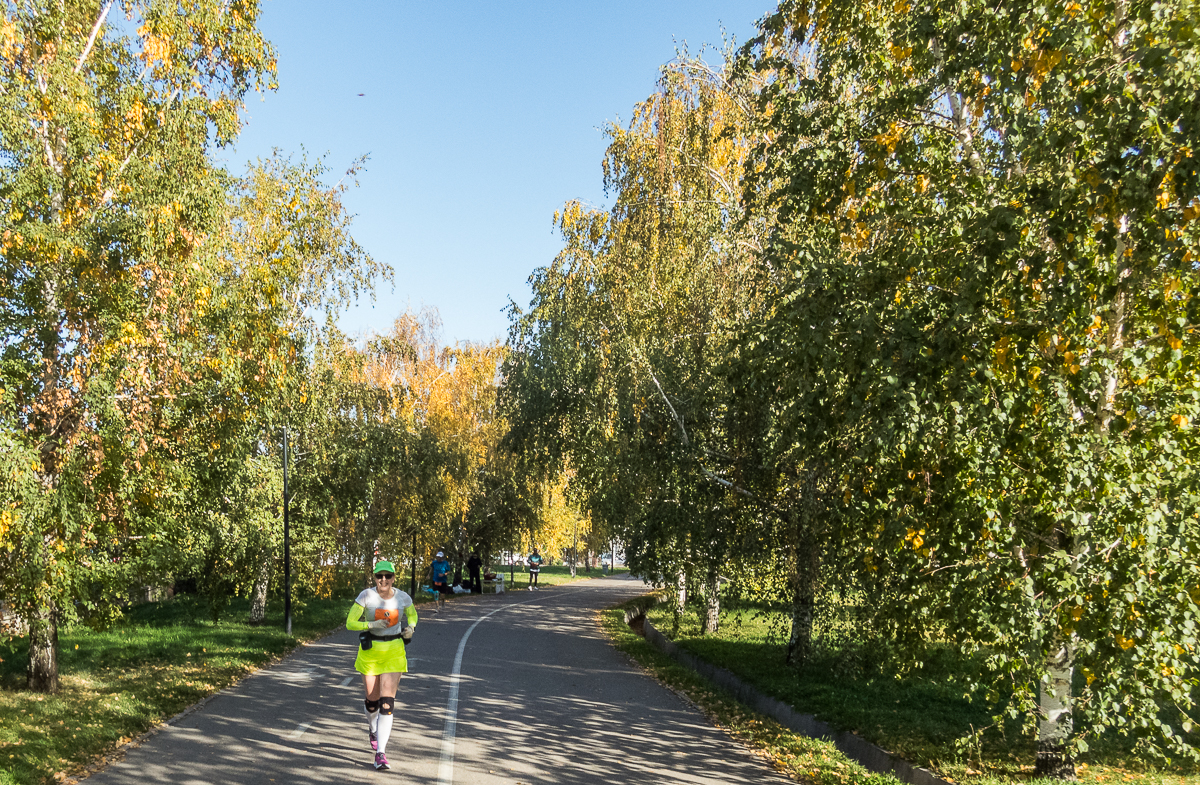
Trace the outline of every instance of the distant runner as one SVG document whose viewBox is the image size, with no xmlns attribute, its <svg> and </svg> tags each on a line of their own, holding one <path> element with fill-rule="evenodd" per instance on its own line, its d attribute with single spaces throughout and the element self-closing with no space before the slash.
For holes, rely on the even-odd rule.
<svg viewBox="0 0 1200 785">
<path fill-rule="evenodd" d="M 436 599 L 436 607 L 439 611 L 444 605 L 446 595 L 454 593 L 449 583 L 448 576 L 450 566 L 442 551 L 438 551 L 430 569 L 430 583 Z"/>
<path fill-rule="evenodd" d="M 363 589 L 347 615 L 346 628 L 359 632 L 360 645 L 355 664 L 355 669 L 363 675 L 369 742 L 375 752 L 374 765 L 377 770 L 390 768 L 386 755 L 386 748 L 393 724 L 394 699 L 402 674 L 408 672 L 405 647 L 411 641 L 418 617 L 412 600 L 408 593 L 394 589 L 395 569 L 391 561 L 379 561 L 374 568 L 375 588 Z"/>
<path fill-rule="evenodd" d="M 534 590 L 537 585 L 541 566 L 543 562 L 543 557 L 539 554 L 538 550 L 535 546 L 527 560 L 529 571 L 529 590 Z"/>
</svg>

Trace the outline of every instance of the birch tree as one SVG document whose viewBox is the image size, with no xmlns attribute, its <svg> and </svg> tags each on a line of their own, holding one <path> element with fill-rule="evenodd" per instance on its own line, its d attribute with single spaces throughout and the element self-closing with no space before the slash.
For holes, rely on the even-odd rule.
<svg viewBox="0 0 1200 785">
<path fill-rule="evenodd" d="M 390 268 L 375 262 L 353 238 L 342 199 L 362 166 L 356 161 L 334 184 L 324 161 L 295 160 L 277 153 L 251 164 L 243 176 L 229 181 L 221 229 L 204 248 L 203 284 L 199 288 L 194 334 L 189 338 L 192 390 L 179 407 L 180 426 L 194 438 L 187 458 L 194 482 L 180 516 L 190 522 L 193 553 L 204 553 L 203 564 L 188 563 L 188 568 L 198 571 L 216 610 L 225 594 L 249 590 L 254 597 L 250 620 L 261 623 L 273 567 L 282 554 L 282 429 L 292 427 L 293 457 L 311 447 L 296 437 L 312 433 L 306 418 L 317 414 L 307 398 L 315 397 L 311 382 L 312 357 L 324 336 L 321 326 L 391 273 Z M 301 505 L 312 500 L 301 497 L 292 501 Z"/>
<path fill-rule="evenodd" d="M 630 566 L 665 583 L 693 579 L 706 585 L 708 628 L 714 631 L 719 617 L 718 584 L 738 518 L 718 366 L 731 328 L 749 304 L 752 262 L 738 232 L 741 167 L 749 145 L 743 132 L 747 108 L 719 70 L 687 57 L 665 69 L 658 92 L 636 107 L 628 127 L 611 126 L 604 166 L 605 185 L 615 202 L 607 211 L 571 201 L 555 217 L 566 246 L 550 266 L 537 270 L 531 280 L 535 295 L 528 314 L 515 312 L 510 342 L 515 352 L 505 372 L 506 411 L 514 424 L 510 439 L 519 451 L 551 468 L 551 474 L 573 468 L 569 493 L 581 508 L 624 543 Z"/>
<path fill-rule="evenodd" d="M 763 325 L 744 337 L 748 384 L 770 396 L 778 430 L 795 438 L 779 448 L 795 462 L 824 461 L 832 467 L 845 569 L 879 590 L 881 616 L 912 643 L 937 633 L 981 653 L 1011 691 L 1010 712 L 1024 715 L 1038 740 L 1037 774 L 1072 778 L 1074 757 L 1106 728 L 1139 737 L 1147 754 L 1189 754 L 1191 687 L 1197 675 L 1195 554 L 1200 543 L 1194 462 L 1196 265 L 1198 56 L 1187 3 L 1120 2 L 1033 5 L 783 3 L 746 52 L 745 67 L 791 71 L 759 92 L 762 143 L 753 162 L 764 178 L 750 184 L 749 197 L 781 216 L 766 259 L 791 273 Z"/>
<path fill-rule="evenodd" d="M 190 332 L 193 315 L 192 266 L 196 249 L 217 226 L 223 191 L 207 156 L 213 145 L 230 142 L 239 128 L 238 112 L 246 91 L 272 86 L 275 54 L 256 29 L 256 2 L 155 2 L 7 2 L 0 20 L 0 130 L 6 160 L 0 170 L 0 217 L 4 272 L 0 279 L 0 341 L 3 345 L 8 437 L 33 456 L 34 490 L 17 497 L 6 539 L 5 593 L 30 621 L 29 687 L 43 692 L 57 689 L 57 629 L 75 610 L 71 597 L 91 604 L 86 567 L 109 562 L 112 549 L 137 549 L 126 502 L 133 486 L 153 487 L 163 467 L 145 458 L 158 445 L 161 404 L 179 391 L 183 367 L 173 348 L 173 337 Z"/>
</svg>

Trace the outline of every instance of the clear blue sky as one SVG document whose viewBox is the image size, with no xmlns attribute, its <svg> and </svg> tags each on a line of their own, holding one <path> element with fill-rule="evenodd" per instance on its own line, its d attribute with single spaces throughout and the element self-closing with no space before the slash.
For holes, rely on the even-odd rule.
<svg viewBox="0 0 1200 785">
<path fill-rule="evenodd" d="M 229 168 L 240 173 L 247 161 L 278 149 L 295 154 L 323 155 L 338 175 L 359 155 L 371 156 L 358 188 L 347 196 L 356 239 L 377 259 L 395 268 L 395 282 L 378 286 L 376 303 L 361 303 L 341 317 L 347 332 L 385 331 L 406 307 L 436 306 L 444 321 L 444 341 L 504 339 L 508 329 L 503 310 L 510 296 L 525 307 L 530 272 L 550 262 L 561 246 L 552 226 L 552 213 L 570 198 L 605 205 L 600 166 L 605 122 L 629 118 L 633 106 L 653 91 L 660 65 L 674 58 L 676 42 L 686 42 L 693 53 L 704 43 L 720 44 L 722 26 L 740 42 L 752 34 L 755 21 L 775 6 L 773 0 L 609 0 L 605 2 L 430 2 L 342 0 L 334 5 L 303 0 L 266 0 L 260 27 L 277 48 L 279 91 L 249 99 L 247 123 L 235 149 L 219 152 Z"/>
</svg>

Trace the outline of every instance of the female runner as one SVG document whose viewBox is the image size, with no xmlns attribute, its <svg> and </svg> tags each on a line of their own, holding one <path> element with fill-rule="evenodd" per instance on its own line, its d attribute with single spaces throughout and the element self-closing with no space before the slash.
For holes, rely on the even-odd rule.
<svg viewBox="0 0 1200 785">
<path fill-rule="evenodd" d="M 363 589 L 347 615 L 346 628 L 360 632 L 360 645 L 355 664 L 356 670 L 363 674 L 370 743 L 375 752 L 374 766 L 377 770 L 390 768 L 385 752 L 392 728 L 394 701 L 401 675 L 408 671 L 405 647 L 412 637 L 417 620 L 417 614 L 410 595 L 394 588 L 395 570 L 391 561 L 379 561 L 374 568 L 375 588 Z"/>
</svg>

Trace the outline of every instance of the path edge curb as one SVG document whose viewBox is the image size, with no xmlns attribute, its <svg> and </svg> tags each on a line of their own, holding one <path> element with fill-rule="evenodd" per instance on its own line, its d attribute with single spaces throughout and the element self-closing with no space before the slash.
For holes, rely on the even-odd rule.
<svg viewBox="0 0 1200 785">
<path fill-rule="evenodd" d="M 813 715 L 798 712 L 791 706 L 758 690 L 727 669 L 716 666 L 683 649 L 658 631 L 646 617 L 646 612 L 657 603 L 657 598 L 652 595 L 625 612 L 625 623 L 631 625 L 639 618 L 645 639 L 659 651 L 708 680 L 754 710 L 779 722 L 786 727 L 804 736 L 832 741 L 841 752 L 870 771 L 881 774 L 889 774 L 909 785 L 955 785 L 927 769 L 916 766 L 851 732 L 839 732 Z"/>
</svg>

